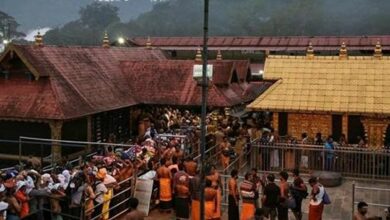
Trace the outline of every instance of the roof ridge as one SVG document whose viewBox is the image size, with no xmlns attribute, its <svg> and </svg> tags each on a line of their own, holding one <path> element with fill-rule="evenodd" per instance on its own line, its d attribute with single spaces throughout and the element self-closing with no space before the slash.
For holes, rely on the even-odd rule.
<svg viewBox="0 0 390 220">
<path fill-rule="evenodd" d="M 283 83 L 283 79 L 279 79 L 274 83 L 258 97 L 247 106 L 247 108 L 251 109 L 255 108 L 256 105 L 263 100 L 274 90 L 280 85 Z"/>
<path fill-rule="evenodd" d="M 340 60 L 338 55 L 330 56 L 331 55 L 321 56 L 314 56 L 313 58 L 307 59 L 308 58 L 304 55 L 269 55 L 267 59 L 296 59 L 312 61 L 315 60 Z M 365 56 L 360 55 L 358 56 L 348 56 L 348 59 L 345 59 L 341 61 L 356 60 L 377 60 L 373 55 L 369 55 Z M 385 59 L 386 60 L 390 59 L 390 56 L 382 56 L 381 59 Z"/>
</svg>

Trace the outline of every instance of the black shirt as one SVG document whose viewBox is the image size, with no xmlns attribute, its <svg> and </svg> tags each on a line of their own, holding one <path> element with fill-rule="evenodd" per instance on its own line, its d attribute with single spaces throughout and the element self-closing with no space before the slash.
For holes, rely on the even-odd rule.
<svg viewBox="0 0 390 220">
<path fill-rule="evenodd" d="M 266 195 L 266 199 L 264 203 L 264 206 L 272 208 L 276 207 L 279 203 L 280 191 L 279 185 L 278 187 L 275 183 L 269 183 L 265 186 L 264 193 L 265 197 Z"/>
</svg>

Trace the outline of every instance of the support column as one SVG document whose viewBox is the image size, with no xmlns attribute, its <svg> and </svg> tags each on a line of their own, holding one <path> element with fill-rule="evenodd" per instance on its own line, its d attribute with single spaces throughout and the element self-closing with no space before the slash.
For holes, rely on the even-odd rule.
<svg viewBox="0 0 390 220">
<path fill-rule="evenodd" d="M 88 116 L 87 119 L 87 140 L 88 142 L 92 142 L 92 116 Z M 87 152 L 91 152 L 91 146 L 92 145 L 88 144 L 86 150 Z"/>
<path fill-rule="evenodd" d="M 364 126 L 367 143 L 369 148 L 376 149 L 380 148 L 384 146 L 384 140 L 386 133 L 387 128 L 390 122 L 388 119 L 380 118 L 365 118 L 361 120 Z"/>
<path fill-rule="evenodd" d="M 348 116 L 347 114 L 343 114 L 342 119 L 342 132 L 345 136 L 346 140 L 348 140 Z"/>
<path fill-rule="evenodd" d="M 129 113 L 128 111 L 129 115 L 129 136 L 132 137 L 134 129 L 134 127 L 132 123 L 133 121 L 133 113 L 132 108 L 129 108 Z"/>
<path fill-rule="evenodd" d="M 49 123 L 51 130 L 51 139 L 60 140 L 61 140 L 62 136 L 62 130 L 63 122 L 61 121 L 51 121 Z M 52 144 L 51 152 L 52 156 L 52 161 L 55 162 L 60 162 L 62 157 L 61 154 L 61 145 L 59 142 L 53 141 Z"/>
<path fill-rule="evenodd" d="M 279 113 L 275 112 L 274 112 L 272 116 L 272 126 L 274 130 L 275 135 L 276 134 L 279 134 L 279 127 L 278 129 L 279 121 Z"/>
</svg>

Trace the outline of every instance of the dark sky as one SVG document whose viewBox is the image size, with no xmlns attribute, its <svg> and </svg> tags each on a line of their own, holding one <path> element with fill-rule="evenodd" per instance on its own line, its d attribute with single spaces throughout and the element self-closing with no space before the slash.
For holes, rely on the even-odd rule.
<svg viewBox="0 0 390 220">
<path fill-rule="evenodd" d="M 70 21 L 78 19 L 78 12 L 80 8 L 97 0 L 0 0 L 0 10 L 3 11 L 16 18 L 17 22 L 21 24 L 19 30 L 27 32 L 28 30 L 46 27 L 54 27 L 62 25 Z M 153 4 L 151 0 L 116 0 L 111 3 L 120 9 L 119 13 L 122 21 L 126 22 L 131 18 L 137 17 L 141 13 L 151 10 Z"/>
</svg>

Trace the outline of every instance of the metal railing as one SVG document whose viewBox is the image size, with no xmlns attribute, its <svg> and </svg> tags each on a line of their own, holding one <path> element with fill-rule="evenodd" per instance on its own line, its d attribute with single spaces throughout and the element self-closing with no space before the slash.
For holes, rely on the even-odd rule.
<svg viewBox="0 0 390 220">
<path fill-rule="evenodd" d="M 215 161 L 215 159 L 218 159 L 219 161 L 218 155 L 220 155 L 221 151 L 222 150 L 218 149 L 219 145 L 214 145 L 205 151 L 205 155 L 206 161 L 210 163 L 211 161 Z M 200 159 L 201 155 L 199 153 L 198 155 L 193 158 L 193 159 L 199 163 L 200 163 Z"/>
<path fill-rule="evenodd" d="M 127 212 L 130 208 L 126 205 L 122 205 L 126 203 L 130 200 L 132 193 L 134 176 L 132 176 L 118 183 L 119 187 L 120 187 L 120 191 L 107 200 L 106 200 L 102 203 L 96 205 L 95 204 L 93 208 L 86 210 L 85 208 L 81 209 L 84 211 L 81 218 L 79 219 L 86 219 L 86 212 L 92 211 L 98 207 L 103 205 L 109 201 L 110 205 L 109 209 L 103 212 L 99 213 L 92 213 L 92 217 L 89 219 L 92 220 L 100 219 L 104 214 L 112 212 L 113 212 L 113 210 L 117 211 L 108 219 L 115 219 L 120 216 Z M 89 202 L 90 198 L 87 198 L 84 202 L 82 207 L 86 207 L 87 202 Z M 110 202 L 114 200 L 118 200 L 118 202 L 114 204 Z M 96 197 L 104 194 L 98 194 L 100 195 L 95 195 Z"/>
<path fill-rule="evenodd" d="M 245 149 L 248 149 L 237 156 L 233 161 L 231 161 L 227 167 L 223 169 L 222 173 L 225 174 L 227 174 L 234 169 L 238 169 L 236 170 L 241 171 L 243 170 L 243 168 L 247 167 L 251 168 L 253 164 L 254 164 L 251 156 L 252 154 L 252 148 L 250 147 Z"/>
<path fill-rule="evenodd" d="M 390 180 L 390 150 L 383 149 L 377 150 L 346 147 L 337 147 L 331 150 L 327 150 L 323 146 L 317 145 L 285 144 L 279 144 L 267 145 L 258 143 L 256 144 L 252 144 L 254 159 L 258 168 L 263 171 L 270 171 L 291 170 L 298 167 L 303 172 L 310 172 L 314 170 L 324 170 L 338 172 L 347 177 L 366 179 L 368 178 L 373 179 Z"/>
<path fill-rule="evenodd" d="M 367 187 L 357 186 L 354 182 L 352 185 L 352 216 L 354 215 L 356 208 L 357 204 L 362 201 L 366 202 L 369 206 L 369 212 L 370 216 L 374 215 L 380 217 L 384 216 L 384 209 L 390 207 L 390 190 L 389 188 Z"/>
</svg>

